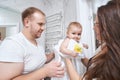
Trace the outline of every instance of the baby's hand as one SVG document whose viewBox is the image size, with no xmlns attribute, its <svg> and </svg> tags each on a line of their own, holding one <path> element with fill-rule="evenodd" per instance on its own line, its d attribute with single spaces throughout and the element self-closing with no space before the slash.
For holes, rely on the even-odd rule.
<svg viewBox="0 0 120 80">
<path fill-rule="evenodd" d="M 86 44 L 84 43 L 83 43 L 83 47 L 87 49 L 90 47 Z"/>
<path fill-rule="evenodd" d="M 77 57 L 78 55 L 78 53 L 74 51 L 73 50 L 71 56 L 73 57 Z"/>
</svg>

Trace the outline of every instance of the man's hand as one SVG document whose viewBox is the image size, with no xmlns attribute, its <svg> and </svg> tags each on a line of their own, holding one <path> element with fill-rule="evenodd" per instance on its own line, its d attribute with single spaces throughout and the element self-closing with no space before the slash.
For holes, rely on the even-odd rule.
<svg viewBox="0 0 120 80">
<path fill-rule="evenodd" d="M 49 63 L 44 65 L 44 70 L 46 70 L 46 75 L 49 77 L 59 77 L 59 78 L 64 76 L 65 69 L 62 67 L 61 68 L 61 63 L 60 62 L 52 61 Z"/>
<path fill-rule="evenodd" d="M 52 52 L 53 53 L 46 53 L 47 61 L 46 63 L 50 62 L 55 56 L 56 55 Z"/>
</svg>

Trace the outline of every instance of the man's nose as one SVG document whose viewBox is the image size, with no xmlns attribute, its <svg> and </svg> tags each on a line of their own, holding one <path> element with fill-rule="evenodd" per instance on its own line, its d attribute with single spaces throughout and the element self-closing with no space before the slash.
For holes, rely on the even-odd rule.
<svg viewBox="0 0 120 80">
<path fill-rule="evenodd" d="M 42 25 L 41 30 L 45 30 L 45 26 L 43 26 Z"/>
</svg>

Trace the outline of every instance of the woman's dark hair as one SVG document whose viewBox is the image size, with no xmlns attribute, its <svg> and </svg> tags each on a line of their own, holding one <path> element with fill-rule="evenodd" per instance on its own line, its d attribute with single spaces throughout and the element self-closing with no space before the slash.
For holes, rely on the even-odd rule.
<svg viewBox="0 0 120 80">
<path fill-rule="evenodd" d="M 95 56 L 89 61 L 89 63 L 87 71 L 84 76 L 85 80 L 93 80 L 91 79 L 96 78 L 98 80 L 120 80 L 120 1 L 118 0 L 112 0 L 114 1 L 109 1 L 107 4 L 102 6 L 98 8 L 98 12 L 97 13 L 99 24 L 99 28 L 102 40 L 106 43 L 106 48 L 105 46 L 99 54 L 101 55 Z"/>
</svg>

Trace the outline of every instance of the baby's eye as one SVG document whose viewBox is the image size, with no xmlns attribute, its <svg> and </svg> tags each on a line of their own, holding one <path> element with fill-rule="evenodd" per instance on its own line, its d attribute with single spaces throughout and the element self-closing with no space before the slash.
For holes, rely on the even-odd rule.
<svg viewBox="0 0 120 80">
<path fill-rule="evenodd" d="M 76 33 L 71 33 L 74 35 Z"/>
<path fill-rule="evenodd" d="M 82 33 L 77 34 L 80 36 L 81 34 Z"/>
</svg>

